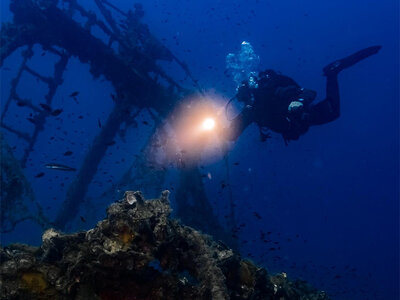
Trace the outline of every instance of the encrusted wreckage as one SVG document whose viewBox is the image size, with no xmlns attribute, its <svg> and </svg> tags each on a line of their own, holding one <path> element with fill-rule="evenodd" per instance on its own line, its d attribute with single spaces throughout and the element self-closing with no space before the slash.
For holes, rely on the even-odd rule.
<svg viewBox="0 0 400 300">
<path fill-rule="evenodd" d="M 159 199 L 145 200 L 140 192 L 127 191 L 123 199 L 109 206 L 106 219 L 99 222 L 96 227 L 88 231 L 71 234 L 64 234 L 49 228 L 43 235 L 41 247 L 16 244 L 0 249 L 1 264 L 0 269 L 0 299 L 153 299 L 275 299 L 284 300 L 297 299 L 322 300 L 329 299 L 325 293 L 312 288 L 302 281 L 289 281 L 285 273 L 272 276 L 264 269 L 247 260 L 243 260 L 239 255 L 220 242 L 215 242 L 208 236 L 169 218 L 171 210 L 168 198 L 169 191 L 164 191 Z"/>
</svg>

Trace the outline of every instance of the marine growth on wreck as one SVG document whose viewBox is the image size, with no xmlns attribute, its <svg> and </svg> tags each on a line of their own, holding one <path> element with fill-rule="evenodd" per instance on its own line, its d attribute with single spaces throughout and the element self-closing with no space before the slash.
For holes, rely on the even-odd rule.
<svg viewBox="0 0 400 300">
<path fill-rule="evenodd" d="M 140 192 L 126 191 L 123 199 L 108 207 L 106 219 L 102 220 L 93 229 L 71 234 L 64 234 L 51 228 L 44 232 L 41 246 L 35 247 L 19 244 L 13 244 L 0 250 L 2 263 L 0 269 L 2 277 L 1 299 L 316 299 L 320 300 L 329 299 L 325 293 L 317 291 L 302 281 L 289 281 L 285 273 L 272 276 L 249 260 L 242 259 L 240 255 L 221 242 L 213 241 L 211 237 L 168 217 L 171 211 L 168 198 L 169 192 L 165 190 L 158 199 L 145 200 Z"/>
<path fill-rule="evenodd" d="M 0 44 L 1 92 L 0 146 L 1 188 L 0 233 L 0 299 L 143 299 L 274 299 L 278 300 L 375 299 L 392 292 L 372 283 L 377 279 L 368 268 L 362 270 L 341 252 L 333 233 L 335 227 L 361 235 L 369 230 L 354 231 L 353 224 L 339 226 L 343 214 L 349 214 L 341 204 L 329 211 L 325 194 L 334 194 L 338 184 L 335 180 L 324 181 L 324 171 L 330 176 L 346 173 L 334 156 L 325 156 L 324 142 L 287 145 L 289 141 L 267 128 L 252 126 L 232 139 L 232 124 L 254 103 L 254 96 L 249 91 L 258 88 L 261 66 L 286 69 L 309 78 L 303 66 L 317 58 L 296 58 L 297 68 L 288 69 L 282 57 L 272 57 L 272 41 L 279 42 L 281 25 L 268 25 L 271 45 L 265 46 L 264 33 L 254 29 L 252 22 L 269 22 L 265 16 L 282 4 L 265 1 L 201 1 L 188 4 L 176 0 L 140 2 L 103 0 L 5 0 L 0 6 L 5 12 L 1 20 Z M 295 115 L 316 92 L 301 88 L 301 100 L 291 101 L 289 107 Z M 287 16 L 281 20 L 306 24 L 309 12 L 301 12 L 302 20 Z M 357 194 L 357 181 L 346 180 L 356 186 L 346 191 L 355 198 L 366 193 L 367 189 Z M 323 169 L 331 158 L 340 171 Z M 292 55 L 296 37 L 290 37 L 287 51 Z M 378 232 L 384 221 L 369 224 Z M 187 32 L 191 21 L 201 29 Z M 281 93 L 289 93 L 294 89 L 282 88 Z M 387 258 L 396 261 L 391 251 Z M 329 60 L 337 57 L 326 52 Z"/>
</svg>

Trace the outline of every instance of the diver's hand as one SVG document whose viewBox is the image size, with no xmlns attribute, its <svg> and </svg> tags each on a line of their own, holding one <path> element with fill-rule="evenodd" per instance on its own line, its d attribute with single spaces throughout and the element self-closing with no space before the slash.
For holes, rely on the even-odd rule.
<svg viewBox="0 0 400 300">
<path fill-rule="evenodd" d="M 293 101 L 289 104 L 288 108 L 288 112 L 291 113 L 296 113 L 303 110 L 304 106 L 302 102 L 298 101 Z"/>
</svg>

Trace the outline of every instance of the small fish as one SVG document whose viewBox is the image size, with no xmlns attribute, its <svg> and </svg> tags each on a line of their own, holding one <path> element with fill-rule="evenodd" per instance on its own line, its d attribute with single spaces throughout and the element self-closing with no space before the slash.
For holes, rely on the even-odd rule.
<svg viewBox="0 0 400 300">
<path fill-rule="evenodd" d="M 67 156 L 69 156 L 73 154 L 73 152 L 71 151 L 67 151 L 62 155 Z"/>
<path fill-rule="evenodd" d="M 146 121 L 143 121 L 141 122 L 145 125 L 149 125 L 150 124 Z"/>
<path fill-rule="evenodd" d="M 28 121 L 34 124 L 37 124 L 37 121 L 35 119 L 31 118 L 27 118 Z"/>
<path fill-rule="evenodd" d="M 26 106 L 26 102 L 22 101 L 18 101 L 17 104 L 17 106 L 22 107 Z"/>
<path fill-rule="evenodd" d="M 102 125 L 100 119 L 98 119 L 98 127 L 101 128 L 102 128 Z"/>
<path fill-rule="evenodd" d="M 232 164 L 236 166 L 239 165 L 239 162 L 235 162 L 235 163 Z"/>
<path fill-rule="evenodd" d="M 50 106 L 44 103 L 41 103 L 39 104 L 45 111 L 49 112 L 53 111 L 52 110 Z"/>
<path fill-rule="evenodd" d="M 56 163 L 49 163 L 44 166 L 48 169 L 51 169 L 65 171 L 76 171 L 76 169 L 68 166 Z"/>
<path fill-rule="evenodd" d="M 79 92 L 80 91 L 76 91 L 72 92 L 69 96 L 70 97 L 74 97 L 78 96 Z"/>
<path fill-rule="evenodd" d="M 256 212 L 253 212 L 253 214 L 256 218 L 260 220 L 261 219 L 263 218 Z"/>
<path fill-rule="evenodd" d="M 46 174 L 44 172 L 41 172 L 37 174 L 33 177 L 38 178 L 42 177 Z"/>
<path fill-rule="evenodd" d="M 52 117 L 53 116 L 57 116 L 60 115 L 63 111 L 63 109 L 55 109 L 55 110 L 51 112 Z"/>
<path fill-rule="evenodd" d="M 84 223 L 86 223 L 86 221 L 84 217 L 82 216 L 80 216 L 81 221 Z"/>
</svg>

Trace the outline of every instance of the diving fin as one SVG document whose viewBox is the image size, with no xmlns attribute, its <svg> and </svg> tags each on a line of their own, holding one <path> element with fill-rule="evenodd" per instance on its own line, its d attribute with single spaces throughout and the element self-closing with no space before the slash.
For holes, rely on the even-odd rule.
<svg viewBox="0 0 400 300">
<path fill-rule="evenodd" d="M 323 68 L 323 73 L 325 76 L 336 75 L 341 71 L 344 69 L 349 67 L 368 57 L 377 53 L 383 47 L 379 46 L 373 46 L 361 50 L 353 54 L 342 59 L 337 60 L 329 64 Z"/>
</svg>

